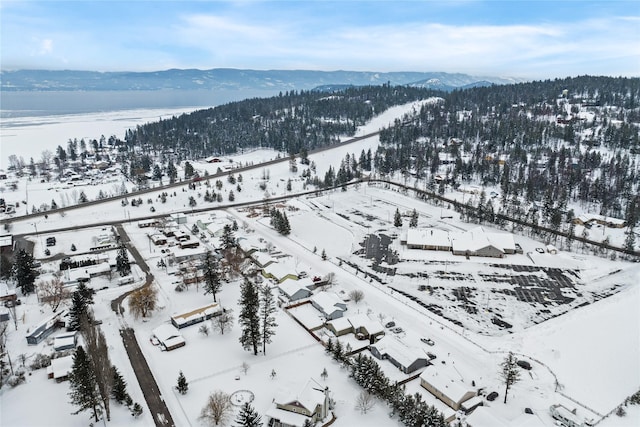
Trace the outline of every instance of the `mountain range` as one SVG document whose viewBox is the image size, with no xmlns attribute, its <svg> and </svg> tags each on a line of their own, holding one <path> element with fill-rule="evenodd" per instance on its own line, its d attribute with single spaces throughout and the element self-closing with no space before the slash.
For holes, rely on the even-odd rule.
<svg viewBox="0 0 640 427">
<path fill-rule="evenodd" d="M 469 75 L 458 73 L 432 72 L 384 72 L 338 71 L 282 70 L 253 70 L 219 68 L 210 70 L 188 69 L 173 69 L 149 72 L 110 72 L 59 70 L 32 70 L 0 71 L 0 91 L 83 91 L 190 90 L 264 90 L 277 91 L 323 89 L 346 85 L 356 86 L 389 84 L 394 85 L 407 85 L 449 91 L 454 89 L 495 84 L 509 84 L 523 82 L 523 79 Z"/>
</svg>

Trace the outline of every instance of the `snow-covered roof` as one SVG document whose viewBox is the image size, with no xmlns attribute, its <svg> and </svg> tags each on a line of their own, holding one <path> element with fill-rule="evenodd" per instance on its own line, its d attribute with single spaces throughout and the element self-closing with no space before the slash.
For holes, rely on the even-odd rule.
<svg viewBox="0 0 640 427">
<path fill-rule="evenodd" d="M 347 317 L 339 317 L 341 318 L 334 319 L 328 322 L 327 323 L 332 326 L 335 331 L 339 331 L 349 329 L 353 326 Z"/>
<path fill-rule="evenodd" d="M 304 386 L 303 388 L 296 392 L 292 392 L 293 388 L 289 387 L 285 392 L 275 397 L 275 403 L 281 405 L 288 405 L 293 403 L 297 403 L 312 413 L 314 412 L 317 405 L 323 405 L 325 400 L 324 387 L 317 383 L 314 379 L 310 378 Z"/>
<path fill-rule="evenodd" d="M 375 348 L 381 355 L 387 354 L 391 358 L 392 358 L 404 367 L 408 367 L 414 363 L 417 359 L 425 359 L 426 355 L 419 353 L 417 349 L 409 347 L 394 336 L 386 335 L 374 344 L 371 345 L 371 348 Z"/>
<path fill-rule="evenodd" d="M 264 414 L 269 418 L 278 420 L 285 425 L 291 426 L 302 427 L 306 421 L 310 419 L 307 416 L 282 409 L 273 406 Z"/>
<path fill-rule="evenodd" d="M 443 247 L 450 247 L 451 243 L 449 233 L 448 231 L 441 230 L 433 228 L 409 228 L 407 231 L 407 244 L 410 245 L 436 246 Z"/>
<path fill-rule="evenodd" d="M 54 338 L 54 350 L 69 348 L 74 347 L 76 342 L 76 332 L 70 332 L 72 333 L 67 333 L 59 335 Z"/>
<path fill-rule="evenodd" d="M 278 287 L 286 296 L 290 297 L 300 291 L 304 291 L 310 293 L 307 287 L 301 285 L 298 280 L 287 279 L 278 285 Z"/>
<path fill-rule="evenodd" d="M 577 219 L 583 223 L 593 222 L 613 224 L 617 225 L 624 226 L 626 220 L 606 216 L 586 213 L 578 216 Z"/>
<path fill-rule="evenodd" d="M 479 406 L 471 414 L 467 416 L 466 420 L 468 427 L 507 427 L 508 425 L 505 420 L 496 416 L 492 413 L 490 408 Z"/>
<path fill-rule="evenodd" d="M 185 341 L 181 334 L 172 326 L 167 324 L 164 324 L 153 330 L 153 335 L 167 347 L 171 347 L 175 345 L 180 343 L 184 343 Z"/>
<path fill-rule="evenodd" d="M 477 227 L 465 232 L 450 233 L 453 251 L 469 251 L 473 252 L 491 246 L 503 252 L 508 251 L 515 251 L 515 242 L 511 233 L 496 233 L 488 232 L 482 227 Z"/>
<path fill-rule="evenodd" d="M 342 311 L 346 310 L 345 304 L 342 300 L 337 294 L 323 291 L 316 294 L 311 297 L 312 302 L 323 311 L 324 314 L 331 314 L 337 310 Z"/>
<path fill-rule="evenodd" d="M 374 335 L 384 332 L 384 327 L 379 321 L 371 319 L 367 314 L 362 313 L 351 316 L 347 318 L 350 323 L 355 329 L 362 328 L 366 329 L 369 334 Z"/>
<path fill-rule="evenodd" d="M 295 271 L 291 267 L 280 263 L 276 262 L 271 264 L 270 264 L 263 269 L 266 275 L 272 275 L 275 279 L 279 281 L 285 278 L 289 275 L 296 275 Z"/>
<path fill-rule="evenodd" d="M 466 385 L 460 378 L 460 375 L 456 373 L 445 365 L 429 367 L 422 372 L 419 378 L 430 384 L 455 402 L 460 402 L 467 393 L 471 392 L 475 393 L 471 386 Z"/>
<path fill-rule="evenodd" d="M 212 315 L 223 310 L 218 303 L 213 303 L 208 305 L 194 309 L 184 313 L 180 314 L 173 315 L 171 318 L 173 322 L 179 325 L 183 324 L 195 319 Z"/>
<path fill-rule="evenodd" d="M 256 251 L 251 254 L 251 258 L 260 265 L 263 266 L 267 265 L 270 262 L 274 263 L 278 262 L 267 253 L 266 252 Z"/>
<path fill-rule="evenodd" d="M 72 370 L 73 364 L 73 355 L 67 356 L 51 360 L 51 364 L 46 371 L 53 374 L 53 378 L 56 379 L 64 377 L 70 374 Z"/>
<path fill-rule="evenodd" d="M 9 235 L 0 235 L 0 247 L 11 246 L 12 244 L 12 235 L 8 234 Z"/>
</svg>

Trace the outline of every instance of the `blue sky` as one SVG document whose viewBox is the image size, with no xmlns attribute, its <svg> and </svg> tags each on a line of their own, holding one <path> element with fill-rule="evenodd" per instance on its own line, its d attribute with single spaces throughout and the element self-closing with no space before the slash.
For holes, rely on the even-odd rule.
<svg viewBox="0 0 640 427">
<path fill-rule="evenodd" d="M 444 71 L 482 75 L 545 78 L 572 76 L 584 74 L 640 76 L 640 1 L 545 1 L 482 1 L 478 0 L 402 1 L 310 1 L 163 1 L 159 0 L 97 1 L 26 1 L 0 0 L 0 69 L 63 69 L 113 71 L 149 71 L 173 68 L 229 68 L 394 71 Z"/>
</svg>

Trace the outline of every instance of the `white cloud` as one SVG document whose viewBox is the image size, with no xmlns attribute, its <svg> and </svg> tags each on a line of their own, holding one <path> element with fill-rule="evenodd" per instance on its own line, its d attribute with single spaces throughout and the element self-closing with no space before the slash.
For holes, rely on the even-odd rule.
<svg viewBox="0 0 640 427">
<path fill-rule="evenodd" d="M 53 40 L 49 39 L 43 39 L 45 40 L 41 40 L 39 53 L 42 55 L 47 55 L 52 53 L 53 51 Z"/>
</svg>

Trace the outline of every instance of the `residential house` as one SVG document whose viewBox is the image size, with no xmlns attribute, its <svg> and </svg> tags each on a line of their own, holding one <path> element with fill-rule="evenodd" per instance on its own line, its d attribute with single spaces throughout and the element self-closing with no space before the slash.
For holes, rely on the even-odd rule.
<svg viewBox="0 0 640 427">
<path fill-rule="evenodd" d="M 285 264 L 274 262 L 276 263 L 271 263 L 262 269 L 262 275 L 266 278 L 272 279 L 278 283 L 281 283 L 288 279 L 297 280 L 298 276 L 290 267 Z"/>
<path fill-rule="evenodd" d="M 309 289 L 301 284 L 299 280 L 294 280 L 288 279 L 277 285 L 280 292 L 287 300 L 291 302 L 299 300 L 310 297 L 312 293 Z"/>
<path fill-rule="evenodd" d="M 326 323 L 327 328 L 337 337 L 351 333 L 352 333 L 361 339 L 368 339 L 372 344 L 380 337 L 385 336 L 385 331 L 383 325 L 379 322 L 375 320 L 371 320 L 366 314 L 358 314 L 353 316 L 337 318 Z"/>
<path fill-rule="evenodd" d="M 35 327 L 30 334 L 26 337 L 28 344 L 33 345 L 37 345 L 49 336 L 56 330 L 62 327 L 64 327 L 65 323 L 64 318 L 67 312 L 66 310 L 62 310 L 61 312 L 55 313 L 51 316 L 47 318 Z"/>
<path fill-rule="evenodd" d="M 322 313 L 326 320 L 333 320 L 342 317 L 347 308 L 346 304 L 337 294 L 323 291 L 311 296 L 311 302 L 314 307 Z"/>
<path fill-rule="evenodd" d="M 420 385 L 428 391 L 435 397 L 443 402 L 456 411 L 461 409 L 463 403 L 477 395 L 472 386 L 468 385 L 451 369 L 443 369 L 434 366 L 423 371 L 420 376 Z"/>
<path fill-rule="evenodd" d="M 175 315 L 171 317 L 171 322 L 176 328 L 181 329 L 207 320 L 219 315 L 223 312 L 222 307 L 217 303 L 213 303 L 208 305 L 194 309 L 184 313 Z"/>
<path fill-rule="evenodd" d="M 160 346 L 166 351 L 170 351 L 180 347 L 184 346 L 186 343 L 184 339 L 180 333 L 172 326 L 167 324 L 164 324 L 153 330 L 153 335 L 158 341 Z"/>
<path fill-rule="evenodd" d="M 328 417 L 329 411 L 329 391 L 327 387 L 320 384 L 311 378 L 299 392 L 292 392 L 290 388 L 282 391 L 279 395 L 274 398 L 274 405 L 265 414 L 270 420 L 265 424 L 272 427 L 301 427 L 310 422 L 312 425 Z"/>
<path fill-rule="evenodd" d="M 378 359 L 383 360 L 388 360 L 405 374 L 409 374 L 428 365 L 428 359 L 425 354 L 421 354 L 418 350 L 407 346 L 395 337 L 391 336 L 385 336 L 377 342 L 369 346 L 372 355 Z"/>
</svg>

